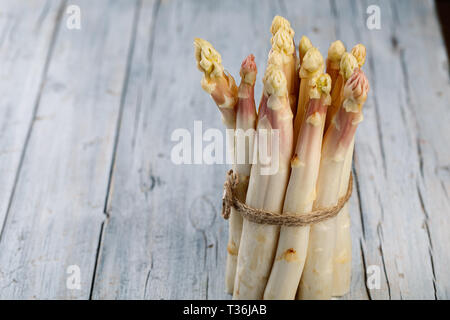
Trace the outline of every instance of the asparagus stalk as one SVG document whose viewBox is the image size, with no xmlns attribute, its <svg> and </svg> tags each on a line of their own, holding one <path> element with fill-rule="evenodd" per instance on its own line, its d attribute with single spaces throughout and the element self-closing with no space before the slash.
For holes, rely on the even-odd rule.
<svg viewBox="0 0 450 320">
<path fill-rule="evenodd" d="M 284 203 L 283 212 L 306 214 L 311 211 L 315 195 L 316 182 L 319 170 L 323 132 L 326 115 L 326 111 L 331 99 L 329 94 L 331 87 L 331 78 L 327 73 L 315 78 L 315 85 L 310 90 L 309 94 L 310 98 L 305 118 L 302 124 L 299 138 L 296 146 L 295 153 L 291 161 L 291 173 Z M 294 299 L 298 286 L 306 257 L 310 227 L 286 227 L 281 227 L 275 259 L 264 294 L 264 299 Z"/>
<path fill-rule="evenodd" d="M 333 278 L 333 296 L 341 296 L 345 294 L 350 290 L 351 272 L 351 246 L 350 223 L 350 219 L 348 203 L 346 203 L 336 218 L 336 239 L 334 255 Z M 346 155 L 344 166 L 344 175 L 340 187 L 340 197 L 345 195 L 347 188 L 347 182 L 351 172 L 353 154 L 354 144 L 354 138 Z M 357 44 L 351 51 L 352 54 L 357 60 L 359 68 L 363 66 L 366 56 L 366 48 L 361 44 Z"/>
<path fill-rule="evenodd" d="M 306 107 L 309 100 L 309 94 L 310 90 L 315 84 L 314 78 L 321 74 L 324 68 L 324 63 L 323 58 L 320 52 L 317 48 L 313 47 L 306 52 L 303 58 L 300 68 L 300 72 L 299 74 L 301 79 L 299 93 L 297 111 L 294 123 L 294 143 L 296 143 L 305 112 L 306 112 Z"/>
<path fill-rule="evenodd" d="M 300 74 L 301 65 L 303 64 L 303 60 L 306 53 L 309 49 L 313 47 L 311 42 L 309 38 L 303 35 L 299 43 L 299 56 L 298 63 L 299 63 L 298 67 L 298 71 Z M 296 142 L 297 136 L 295 132 L 295 126 L 294 128 L 294 143 Z M 300 92 L 301 83 L 301 79 L 299 74 L 299 90 Z M 299 103 L 300 95 L 299 93 L 297 99 L 297 104 Z M 294 124 L 295 122 L 295 118 L 298 116 L 295 113 L 294 118 Z M 299 115 L 299 117 L 303 117 L 303 115 Z"/>
<path fill-rule="evenodd" d="M 287 40 L 287 38 L 291 38 L 294 49 L 294 51 L 292 54 L 296 61 L 297 60 L 296 53 L 295 54 L 294 32 L 290 25 L 289 21 L 283 17 L 276 15 L 272 21 L 271 30 L 270 29 L 272 36 L 271 41 L 272 47 L 269 52 L 268 61 L 268 66 L 270 64 L 279 66 L 282 68 L 286 78 L 292 78 L 291 73 L 289 70 L 290 60 L 289 55 L 282 53 L 291 52 L 290 45 Z M 262 118 L 259 115 L 264 114 L 264 110 L 262 110 L 262 107 L 266 106 L 266 100 L 267 98 L 263 93 L 258 108 L 258 118 Z M 279 30 L 284 30 L 284 34 L 274 37 Z M 287 85 L 289 89 L 290 81 L 287 81 Z M 287 62 L 284 68 L 283 67 L 284 61 Z M 296 104 L 293 108 L 296 109 Z"/>
<path fill-rule="evenodd" d="M 290 169 L 289 163 L 292 152 L 293 129 L 292 124 L 292 113 L 289 103 L 286 80 L 283 72 L 277 65 L 269 64 L 264 77 L 264 105 L 260 109 L 265 111 L 260 114 L 257 127 L 258 133 L 263 129 L 270 131 L 277 129 L 279 134 L 279 146 L 277 154 L 271 154 L 273 162 L 278 156 L 278 165 L 276 173 L 269 175 L 261 175 L 263 164 L 259 161 L 252 165 L 246 204 L 255 208 L 277 212 L 281 212 Z M 244 219 L 235 281 L 233 299 L 261 299 L 272 264 L 279 232 L 279 226 L 257 224 Z M 268 143 L 277 143 L 276 140 Z"/>
<path fill-rule="evenodd" d="M 336 217 L 336 234 L 335 247 L 333 257 L 333 281 L 332 296 L 342 296 L 350 290 L 351 270 L 351 245 L 350 222 L 348 203 L 347 202 Z M 339 197 L 344 196 L 347 190 L 349 177 L 351 173 L 352 159 L 354 147 L 354 137 L 345 156 L 343 170 L 343 174 L 340 185 L 339 193 Z"/>
<path fill-rule="evenodd" d="M 340 67 L 340 61 L 342 57 L 346 50 L 344 44 L 339 39 L 331 44 L 328 50 L 328 54 L 326 62 L 326 72 L 330 75 L 332 83 L 331 86 L 331 91 L 336 84 L 336 80 L 338 79 Z"/>
<path fill-rule="evenodd" d="M 366 99 L 369 88 L 367 79 L 361 69 L 356 69 L 346 83 L 343 92 L 343 101 L 324 137 L 317 187 L 317 197 L 314 203 L 315 208 L 335 206 L 339 197 L 339 191 L 343 175 L 346 154 L 351 146 L 358 123 L 362 121 L 362 106 Z M 311 227 L 307 257 L 297 296 L 300 299 L 330 299 L 332 295 L 333 279 L 333 257 L 336 232 L 335 228 L 336 218 L 332 218 L 316 224 Z"/>
<path fill-rule="evenodd" d="M 295 114 L 297 106 L 297 99 L 299 82 L 297 70 L 297 60 L 294 39 L 294 32 L 287 20 L 277 15 L 273 20 L 271 28 L 272 35 L 273 35 L 271 39 L 272 47 L 271 51 L 277 51 L 279 54 L 275 56 L 280 60 L 276 64 L 280 64 L 286 78 L 289 97 L 289 102 L 293 114 Z"/>
<path fill-rule="evenodd" d="M 223 68 L 220 55 L 208 41 L 198 38 L 194 39 L 195 55 L 198 69 L 203 72 L 203 77 L 201 81 L 202 88 L 208 93 L 209 93 L 217 105 L 222 115 L 222 121 L 228 129 L 234 129 L 236 124 L 236 108 L 238 90 L 233 77 Z"/>
<path fill-rule="evenodd" d="M 345 52 L 342 56 L 340 61 L 339 74 L 337 79 L 336 84 L 331 92 L 331 104 L 328 109 L 326 122 L 325 127 L 325 132 L 327 131 L 335 115 L 339 108 L 342 103 L 343 97 L 343 89 L 344 85 L 349 78 L 353 73 L 353 72 L 358 66 L 358 61 L 351 53 Z"/>
<path fill-rule="evenodd" d="M 253 149 L 253 138 L 246 135 L 247 130 L 251 129 L 255 129 L 256 119 L 256 112 L 254 96 L 254 88 L 257 70 L 253 55 L 249 55 L 243 62 L 240 70 L 241 82 L 239 87 L 238 96 L 236 124 L 235 151 L 235 158 L 233 169 L 238 177 L 238 183 L 235 194 L 238 199 L 243 202 L 245 201 L 251 168 L 251 164 L 249 151 Z M 229 222 L 229 238 L 227 248 L 227 259 L 225 280 L 226 286 L 226 291 L 232 295 L 237 263 L 237 259 L 242 229 L 242 216 L 232 207 Z M 239 139 L 243 140 L 243 144 L 239 143 Z"/>
</svg>

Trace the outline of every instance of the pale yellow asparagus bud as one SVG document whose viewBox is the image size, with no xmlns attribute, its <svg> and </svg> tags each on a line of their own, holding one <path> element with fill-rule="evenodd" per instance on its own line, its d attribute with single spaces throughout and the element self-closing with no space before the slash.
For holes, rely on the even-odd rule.
<svg viewBox="0 0 450 320">
<path fill-rule="evenodd" d="M 356 58 L 350 53 L 347 52 L 343 54 L 343 55 L 340 62 L 340 73 L 343 77 L 344 79 L 344 83 L 350 78 L 356 68 L 358 68 L 358 62 Z"/>
<path fill-rule="evenodd" d="M 275 35 L 280 29 L 284 29 L 289 33 L 291 38 L 293 38 L 295 33 L 294 34 L 294 30 L 292 29 L 288 20 L 282 17 L 277 15 L 273 19 L 271 27 L 271 31 L 272 35 Z"/>
<path fill-rule="evenodd" d="M 319 76 L 313 79 L 314 83 L 314 84 L 311 88 L 309 94 L 309 98 L 312 99 L 317 99 L 324 98 L 324 104 L 328 106 L 331 102 L 331 98 L 330 94 L 331 88 L 331 78 L 328 74 L 324 73 Z"/>
<path fill-rule="evenodd" d="M 311 47 L 312 49 L 312 44 L 309 38 L 305 36 L 302 36 L 302 37 L 299 44 L 299 50 L 300 64 L 302 64 L 304 57 L 307 52 Z"/>
<path fill-rule="evenodd" d="M 361 44 L 357 44 L 352 48 L 351 53 L 356 59 L 358 63 L 359 68 L 360 68 L 364 65 L 366 57 L 366 50 L 365 46 Z"/>
<path fill-rule="evenodd" d="M 286 78 L 283 73 L 279 66 L 270 64 L 268 65 L 263 79 L 264 87 L 264 91 L 266 95 L 270 96 L 274 95 L 280 97 L 286 96 L 287 92 L 286 82 Z"/>
<path fill-rule="evenodd" d="M 294 54 L 295 49 L 292 36 L 290 35 L 288 30 L 284 29 L 279 29 L 271 39 L 272 46 L 272 50 L 276 50 L 281 52 L 285 54 L 286 56 L 290 56 Z"/>
<path fill-rule="evenodd" d="M 339 69 L 341 59 L 346 50 L 346 49 L 342 41 L 338 40 L 337 40 L 330 45 L 328 52 L 327 63 L 328 63 L 327 67 L 334 69 Z"/>
<path fill-rule="evenodd" d="M 344 101 L 343 102 L 343 108 L 348 112 L 358 112 L 361 110 L 362 106 L 366 100 L 369 89 L 369 83 L 367 79 L 361 69 L 356 69 L 350 78 L 349 78 L 344 87 L 343 94 Z"/>
<path fill-rule="evenodd" d="M 241 66 L 240 73 L 241 78 L 243 82 L 247 84 L 252 86 L 255 84 L 257 71 L 255 62 L 253 54 L 251 54 L 244 60 Z"/>
<path fill-rule="evenodd" d="M 204 73 L 201 81 L 201 85 L 204 90 L 211 95 L 222 114 L 222 119 L 227 128 L 234 129 L 236 117 L 235 108 L 237 100 L 238 90 L 233 77 L 225 71 L 222 65 L 220 55 L 208 41 L 198 38 L 194 39 L 195 55 L 198 69 Z"/>
<path fill-rule="evenodd" d="M 323 71 L 324 67 L 324 61 L 322 56 L 319 50 L 315 47 L 311 47 L 304 56 L 303 61 L 301 65 L 300 72 L 300 78 L 310 78 L 315 76 Z"/>
<path fill-rule="evenodd" d="M 269 65 L 275 65 L 280 67 L 281 68 L 283 64 L 284 57 L 285 55 L 281 52 L 277 50 L 270 50 L 267 63 Z"/>
<path fill-rule="evenodd" d="M 195 55 L 198 69 L 203 72 L 206 77 L 217 77 L 221 75 L 224 70 L 221 63 L 222 61 L 221 56 L 208 41 L 203 39 L 197 38 L 194 40 L 195 50 Z"/>
</svg>

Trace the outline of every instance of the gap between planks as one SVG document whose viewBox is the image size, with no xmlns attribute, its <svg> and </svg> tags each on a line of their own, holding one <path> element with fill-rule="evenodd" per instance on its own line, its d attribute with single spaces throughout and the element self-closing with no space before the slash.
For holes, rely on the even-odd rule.
<svg viewBox="0 0 450 320">
<path fill-rule="evenodd" d="M 113 190 L 113 178 L 117 153 L 117 147 L 119 138 L 126 95 L 129 81 L 133 55 L 136 41 L 137 28 L 140 16 L 140 10 L 142 7 L 142 0 L 137 0 L 135 4 L 133 20 L 132 33 L 130 40 L 129 48 L 127 56 L 126 71 L 123 85 L 121 93 L 119 112 L 116 125 L 116 130 L 115 134 L 110 167 L 108 178 L 107 191 L 105 197 L 104 208 L 103 212 L 105 216 L 100 228 L 99 239 L 94 263 L 94 267 L 89 294 L 89 300 L 92 300 L 95 284 L 98 263 L 103 242 L 104 229 L 108 222 L 109 216 L 109 203 Z M 153 33 L 150 37 L 154 37 Z"/>
<path fill-rule="evenodd" d="M 41 98 L 48 69 L 52 56 L 57 37 L 59 27 L 62 20 L 63 13 L 66 6 L 66 0 L 64 0 L 61 4 L 58 10 L 55 23 L 53 28 L 46 59 L 45 60 L 45 64 L 42 73 L 39 86 L 39 90 L 32 111 L 32 115 L 28 130 L 27 131 L 20 158 L 18 167 L 15 175 L 11 193 L 10 195 L 6 212 L 0 232 L 0 242 L 2 241 L 3 233 L 7 223 L 9 214 L 11 207 L 15 194 L 17 184 L 20 174 L 25 156 L 27 148 L 35 121 Z M 43 18 L 48 10 L 48 4 L 47 2 L 44 8 L 38 21 L 39 21 L 38 26 L 42 23 Z"/>
</svg>

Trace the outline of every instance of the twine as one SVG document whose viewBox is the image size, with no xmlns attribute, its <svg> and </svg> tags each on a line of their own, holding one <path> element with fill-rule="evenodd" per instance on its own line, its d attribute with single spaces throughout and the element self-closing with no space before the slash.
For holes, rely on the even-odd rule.
<svg viewBox="0 0 450 320">
<path fill-rule="evenodd" d="M 252 222 L 259 224 L 286 226 L 296 226 L 294 227 L 305 226 L 315 224 L 334 217 L 339 213 L 342 208 L 349 199 L 352 193 L 353 178 L 351 174 L 350 174 L 348 186 L 346 194 L 338 200 L 338 202 L 335 206 L 327 208 L 318 208 L 308 213 L 302 214 L 288 213 L 278 213 L 254 208 L 249 206 L 242 202 L 235 196 L 234 191 L 238 183 L 238 177 L 231 169 L 227 174 L 227 178 L 224 184 L 223 203 L 222 214 L 223 218 L 227 220 L 229 218 L 232 207 L 238 211 L 242 216 L 244 218 Z"/>
</svg>

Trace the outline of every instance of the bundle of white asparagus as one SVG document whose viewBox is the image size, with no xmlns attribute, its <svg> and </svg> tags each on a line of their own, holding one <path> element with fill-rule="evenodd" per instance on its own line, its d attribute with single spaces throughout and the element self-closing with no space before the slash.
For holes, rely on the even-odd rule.
<svg viewBox="0 0 450 320">
<path fill-rule="evenodd" d="M 255 211 L 300 219 L 316 213 L 338 213 L 309 224 L 287 225 L 252 221 L 243 217 L 235 207 L 231 207 L 225 281 L 226 292 L 233 294 L 233 299 L 328 299 L 346 294 L 350 290 L 351 268 L 351 249 L 349 206 L 343 200 L 349 193 L 355 133 L 357 126 L 362 120 L 362 111 L 369 89 L 368 81 L 361 68 L 365 62 L 366 50 L 362 44 L 357 44 L 349 53 L 340 40 L 331 43 L 326 61 L 305 35 L 299 42 L 297 57 L 293 29 L 285 18 L 276 15 L 271 26 L 272 39 L 263 80 L 263 91 L 257 113 L 255 108 L 254 91 L 257 70 L 253 54 L 246 57 L 242 63 L 240 71 L 241 82 L 238 88 L 233 78 L 223 67 L 220 54 L 205 40 L 195 39 L 195 55 L 198 67 L 203 73 L 202 88 L 209 93 L 219 108 L 226 128 L 235 130 L 233 149 L 233 171 L 236 181 L 233 194 L 234 199 Z"/>
</svg>

